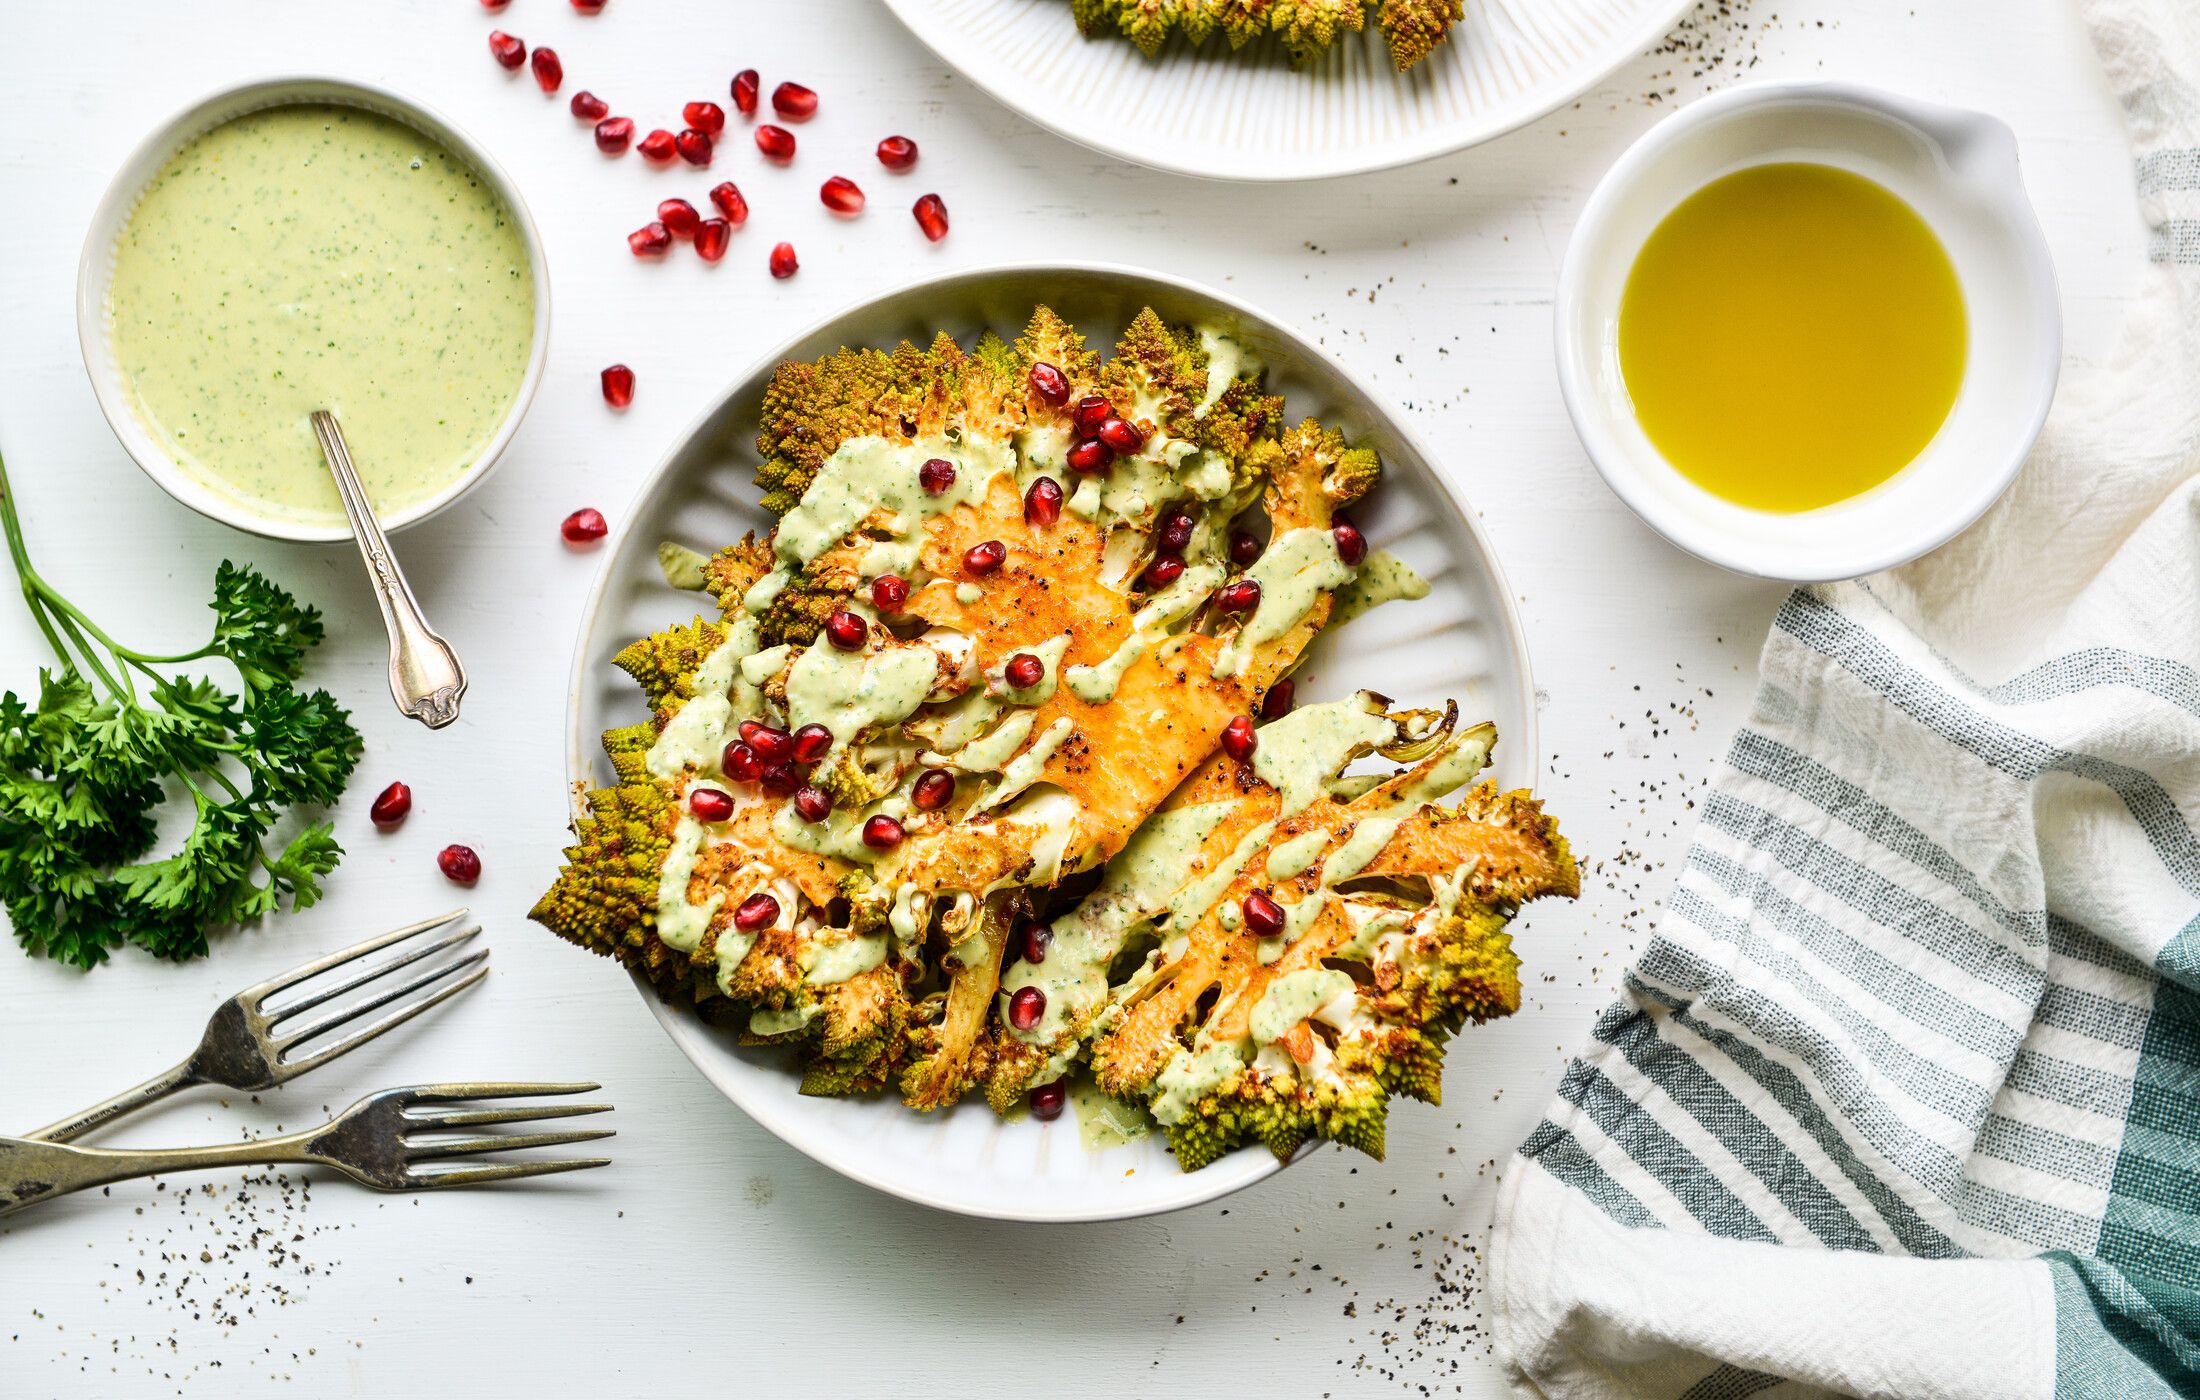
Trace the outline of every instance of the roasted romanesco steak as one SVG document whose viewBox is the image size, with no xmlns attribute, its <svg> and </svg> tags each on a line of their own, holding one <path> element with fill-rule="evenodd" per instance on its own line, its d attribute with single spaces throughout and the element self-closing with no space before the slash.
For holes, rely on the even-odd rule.
<svg viewBox="0 0 2200 1400">
<path fill-rule="evenodd" d="M 1397 70 L 1404 73 L 1427 57 L 1464 15 L 1462 0 L 1070 0 L 1077 24 L 1087 36 L 1121 35 L 1151 57 L 1174 34 L 1196 44 L 1219 32 L 1235 50 L 1265 35 L 1275 35 L 1298 65 L 1312 62 L 1336 43 L 1343 33 L 1364 31 L 1370 19 L 1383 36 Z"/>
<path fill-rule="evenodd" d="M 1477 791 L 1455 807 L 1434 804 L 1473 775 L 1492 737 L 1428 713 L 1387 714 L 1375 697 L 1290 711 L 1287 677 L 1331 618 L 1427 591 L 1410 569 L 1367 543 L 1343 512 L 1378 482 L 1377 454 L 1312 421 L 1288 426 L 1254 356 L 1228 336 L 1139 315 L 1107 358 L 1044 307 L 1019 338 L 852 351 L 781 367 L 763 397 L 757 481 L 778 526 L 704 559 L 668 546 L 669 573 L 714 602 L 711 612 L 631 644 L 614 661 L 641 685 L 650 718 L 603 736 L 616 783 L 589 795 L 562 873 L 533 916 L 565 938 L 616 958 L 753 1041 L 791 1047 L 809 1093 L 894 1090 L 916 1109 L 944 1108 L 980 1089 L 1002 1111 L 1088 1057 L 1107 1092 L 1150 1107 L 1188 1168 L 1254 1138 L 1282 1152 L 1321 1136 L 1377 1150 L 1388 1091 L 1434 1097 L 1440 1044 L 1461 1021 L 1510 1012 L 1519 994 L 1504 922 L 1525 899 L 1574 886 L 1565 845 L 1526 797 Z M 1419 765 L 1388 779 L 1344 772 L 1376 753 Z"/>
</svg>

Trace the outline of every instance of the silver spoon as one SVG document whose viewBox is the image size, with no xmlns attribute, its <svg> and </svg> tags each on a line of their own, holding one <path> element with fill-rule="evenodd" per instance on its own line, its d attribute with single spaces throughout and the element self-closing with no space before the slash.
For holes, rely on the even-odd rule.
<svg viewBox="0 0 2200 1400">
<path fill-rule="evenodd" d="M 434 730 L 455 721 L 467 683 L 464 670 L 451 646 L 429 626 L 393 554 L 352 463 L 338 420 L 330 411 L 313 411 L 310 419 L 333 476 L 376 595 L 390 643 L 389 683 L 398 710 Z"/>
</svg>

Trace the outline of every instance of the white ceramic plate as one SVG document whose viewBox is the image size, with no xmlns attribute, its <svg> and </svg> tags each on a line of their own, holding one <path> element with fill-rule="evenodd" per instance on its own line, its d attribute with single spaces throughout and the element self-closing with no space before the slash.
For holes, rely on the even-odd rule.
<svg viewBox="0 0 2200 1400">
<path fill-rule="evenodd" d="M 1448 40 L 1409 74 L 1398 75 L 1378 32 L 1349 35 L 1313 65 L 1294 71 L 1277 41 L 1262 40 L 1234 53 L 1220 36 L 1194 47 L 1174 39 L 1152 60 L 1120 37 L 1083 38 L 1073 20 L 1069 0 L 886 0 L 887 5 L 934 52 L 1003 104 L 1061 136 L 1142 165 L 1207 178 L 1259 181 L 1303 180 L 1386 169 L 1477 145 L 1536 119 L 1570 101 L 1665 35 L 1691 0 L 1468 0 Z"/>
<path fill-rule="evenodd" d="M 699 600 L 664 584 L 654 554 L 666 538 L 708 551 L 771 525 L 750 482 L 761 392 L 779 362 L 949 331 L 966 345 L 986 327 L 1013 336 L 1043 301 L 1105 346 L 1144 304 L 1172 320 L 1231 327 L 1268 361 L 1270 388 L 1285 394 L 1292 420 L 1312 414 L 1379 449 L 1387 474 L 1370 507 L 1354 513 L 1372 542 L 1405 558 L 1432 583 L 1427 599 L 1384 606 L 1321 638 L 1299 672 L 1302 698 L 1333 699 L 1365 686 L 1412 705 L 1457 698 L 1465 720 L 1494 719 L 1501 731 L 1494 772 L 1508 787 L 1531 783 L 1539 766 L 1532 682 L 1517 615 L 1489 543 L 1447 492 L 1421 443 L 1378 399 L 1300 336 L 1244 304 L 1192 284 L 1128 268 L 1044 265 L 961 272 L 845 310 L 763 358 L 690 427 L 629 506 L 580 631 L 572 693 L 570 774 L 594 787 L 610 779 L 596 736 L 644 714 L 638 691 L 609 661 L 628 640 L 694 615 Z M 1073 1112 L 1051 1123 L 1000 1120 L 981 1101 L 922 1116 L 892 1098 L 804 1099 L 782 1052 L 742 1047 L 636 980 L 672 1040 L 729 1099 L 786 1142 L 846 1176 L 923 1204 L 970 1215 L 1037 1220 L 1113 1219 L 1157 1213 L 1208 1201 L 1278 1171 L 1276 1158 L 1256 1145 L 1187 1175 L 1156 1137 L 1099 1154 L 1084 1150 Z M 1472 1060 L 1474 1037 L 1454 1041 L 1453 1062 Z"/>
</svg>

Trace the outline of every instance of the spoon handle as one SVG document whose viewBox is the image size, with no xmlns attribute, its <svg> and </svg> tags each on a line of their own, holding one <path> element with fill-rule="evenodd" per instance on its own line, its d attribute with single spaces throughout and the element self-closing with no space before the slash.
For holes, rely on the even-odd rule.
<svg viewBox="0 0 2200 1400">
<path fill-rule="evenodd" d="M 434 730 L 455 721 L 467 683 L 464 670 L 451 646 L 429 626 L 410 587 L 396 561 L 355 471 L 338 420 L 324 409 L 311 413 L 312 424 L 331 470 L 376 596 L 390 641 L 389 682 L 399 710 Z"/>
</svg>

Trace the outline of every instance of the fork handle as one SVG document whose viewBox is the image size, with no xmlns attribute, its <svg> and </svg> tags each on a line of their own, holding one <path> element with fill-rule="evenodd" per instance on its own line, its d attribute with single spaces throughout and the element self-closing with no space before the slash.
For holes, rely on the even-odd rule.
<svg viewBox="0 0 2200 1400">
<path fill-rule="evenodd" d="M 0 1216 L 72 1193 L 135 1178 L 238 1166 L 316 1163 L 323 1161 L 309 1149 L 317 1129 L 254 1141 L 178 1150 L 125 1150 L 79 1147 L 47 1142 L 0 1139 Z"/>
<path fill-rule="evenodd" d="M 159 1101 L 185 1088 L 208 1082 L 194 1071 L 188 1060 L 77 1115 L 46 1126 L 26 1135 L 31 1140 L 59 1143 L 69 1142 L 107 1123 Z"/>
</svg>

